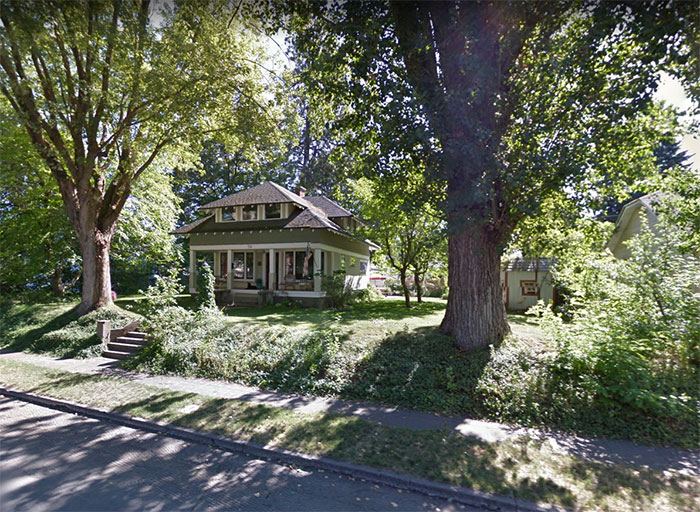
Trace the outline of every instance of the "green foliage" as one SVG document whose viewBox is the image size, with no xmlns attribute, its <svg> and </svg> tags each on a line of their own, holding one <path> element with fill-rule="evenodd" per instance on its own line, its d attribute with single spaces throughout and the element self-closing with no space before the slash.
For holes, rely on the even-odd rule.
<svg viewBox="0 0 700 512">
<path fill-rule="evenodd" d="M 172 268 L 166 275 L 156 275 L 154 284 L 148 287 L 146 291 L 140 291 L 144 297 L 142 302 L 143 312 L 145 316 L 150 317 L 163 309 L 177 305 L 176 296 L 183 292 L 183 287 L 180 281 L 180 269 L 176 268 Z"/>
<path fill-rule="evenodd" d="M 321 276 L 321 287 L 330 301 L 333 308 L 342 310 L 350 303 L 353 297 L 353 289 L 350 282 L 346 278 L 345 270 L 335 270 L 332 274 L 326 274 Z"/>
<path fill-rule="evenodd" d="M 205 261 L 199 265 L 197 280 L 197 288 L 198 292 L 197 299 L 197 305 L 200 310 L 217 310 L 215 294 L 215 277 L 209 264 Z"/>
<path fill-rule="evenodd" d="M 358 302 L 363 302 L 370 303 L 384 299 L 384 296 L 382 294 L 373 284 L 369 283 L 366 288 L 356 291 L 354 299 Z"/>
<path fill-rule="evenodd" d="M 697 289 L 697 277 L 700 273 L 700 259 L 678 253 L 676 249 L 681 238 L 679 231 L 667 225 L 661 229 L 647 230 L 628 244 L 633 252 L 629 260 L 616 260 L 608 256 L 589 261 L 585 277 L 570 283 L 577 306 L 569 323 L 542 306 L 536 310 L 542 317 L 542 326 L 556 343 L 556 349 L 541 356 L 515 344 L 495 351 L 480 383 L 490 413 L 501 419 L 558 425 L 571 429 L 586 430 L 602 436 L 629 436 L 637 440 L 695 445 L 700 434 L 695 408 L 700 396 L 697 384 L 700 380 L 700 296 Z"/>
<path fill-rule="evenodd" d="M 681 166 L 677 166 L 666 173 L 658 182 L 658 189 L 661 193 L 662 199 L 655 204 L 658 214 L 664 217 L 665 222 L 673 226 L 677 230 L 678 238 L 675 242 L 680 253 L 689 253 L 700 257 L 700 170 Z"/>
<path fill-rule="evenodd" d="M 367 238 L 378 241 L 381 247 L 375 254 L 379 261 L 399 273 L 403 294 L 408 296 L 410 274 L 417 273 L 422 280 L 428 272 L 439 273 L 446 269 L 447 241 L 444 231 L 445 226 L 440 214 L 431 206 L 427 196 L 429 190 L 421 176 L 419 169 L 412 168 L 413 173 L 411 187 L 390 179 L 372 179 L 362 178 L 350 182 L 352 193 L 357 200 L 359 214 L 367 222 L 362 231 Z M 403 167 L 415 167 L 404 162 Z"/>
<path fill-rule="evenodd" d="M 111 306 L 91 312 L 56 329 L 45 332 L 34 339 L 26 348 L 33 352 L 46 353 L 56 357 L 84 358 L 98 356 L 101 352 L 101 342 L 96 333 L 97 320 L 110 320 L 112 328 L 120 328 L 132 321 L 137 320 L 139 316 Z"/>
</svg>

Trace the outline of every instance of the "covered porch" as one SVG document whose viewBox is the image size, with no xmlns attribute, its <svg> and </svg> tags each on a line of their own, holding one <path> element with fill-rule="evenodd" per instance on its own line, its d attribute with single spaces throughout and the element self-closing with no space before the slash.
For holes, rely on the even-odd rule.
<svg viewBox="0 0 700 512">
<path fill-rule="evenodd" d="M 231 291 L 234 301 L 241 296 L 254 296 L 265 290 L 278 297 L 321 298 L 326 295 L 321 288 L 322 275 L 328 275 L 344 267 L 348 279 L 353 279 L 354 288 L 365 288 L 369 280 L 369 257 L 320 243 L 288 243 L 286 244 L 206 245 L 190 246 L 189 288 L 191 293 L 197 293 L 196 281 L 198 257 L 205 253 L 213 264 L 213 271 L 215 278 L 215 287 L 217 291 Z"/>
</svg>

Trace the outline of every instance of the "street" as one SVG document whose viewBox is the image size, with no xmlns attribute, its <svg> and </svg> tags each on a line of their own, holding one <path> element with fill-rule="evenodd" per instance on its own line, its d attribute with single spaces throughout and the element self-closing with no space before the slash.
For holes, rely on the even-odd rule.
<svg viewBox="0 0 700 512">
<path fill-rule="evenodd" d="M 158 511 L 183 510 L 466 510 L 464 506 L 323 471 L 307 471 L 104 422 L 4 398 L 0 399 L 0 511 L 5 512 L 17 510 L 37 511 L 44 510 L 141 510 Z"/>
</svg>

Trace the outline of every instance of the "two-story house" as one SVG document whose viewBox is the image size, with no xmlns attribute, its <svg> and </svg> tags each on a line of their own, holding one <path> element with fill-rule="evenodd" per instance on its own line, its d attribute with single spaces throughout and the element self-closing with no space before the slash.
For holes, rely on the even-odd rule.
<svg viewBox="0 0 700 512">
<path fill-rule="evenodd" d="M 189 236 L 190 260 L 189 288 L 191 293 L 196 293 L 197 260 L 200 253 L 213 254 L 213 267 L 218 293 L 225 295 L 236 304 L 259 303 L 259 298 L 265 297 L 264 302 L 278 302 L 292 299 L 307 304 L 321 304 L 325 295 L 321 288 L 321 274 L 330 274 L 343 268 L 347 279 L 354 288 L 365 288 L 369 282 L 370 254 L 378 246 L 355 235 L 355 230 L 359 222 L 350 212 L 324 196 L 305 196 L 305 189 L 299 186 L 295 194 L 274 182 L 266 182 L 199 207 L 210 212 L 208 216 L 175 230 L 173 234 Z"/>
</svg>

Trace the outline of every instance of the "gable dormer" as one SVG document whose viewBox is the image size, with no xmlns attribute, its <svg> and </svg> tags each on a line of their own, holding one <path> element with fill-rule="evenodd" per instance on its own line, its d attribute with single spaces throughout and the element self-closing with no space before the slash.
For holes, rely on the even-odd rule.
<svg viewBox="0 0 700 512">
<path fill-rule="evenodd" d="M 288 218 L 294 209 L 293 203 L 267 203 L 265 204 L 235 205 L 236 206 L 223 206 L 214 209 L 215 217 L 217 223 L 254 221 L 267 220 L 278 220 Z"/>
</svg>

